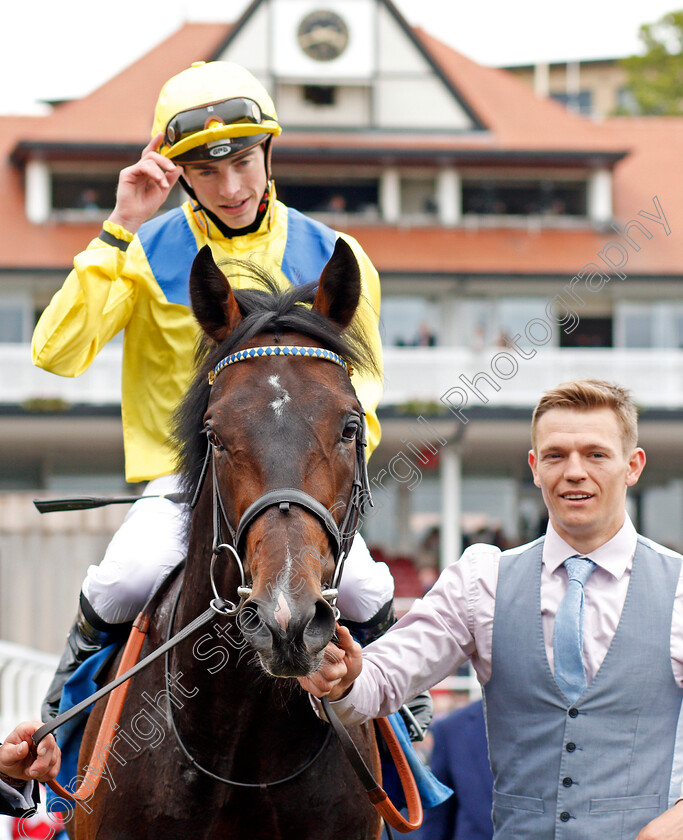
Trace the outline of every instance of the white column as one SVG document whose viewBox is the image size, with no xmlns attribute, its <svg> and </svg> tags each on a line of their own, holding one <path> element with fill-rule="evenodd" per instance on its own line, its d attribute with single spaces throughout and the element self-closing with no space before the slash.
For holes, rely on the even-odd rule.
<svg viewBox="0 0 683 840">
<path fill-rule="evenodd" d="M 387 168 L 382 173 L 380 181 L 380 193 L 379 197 L 381 217 L 384 222 L 391 223 L 398 223 L 400 220 L 401 210 L 400 187 L 400 176 L 399 171 L 395 168 Z"/>
<path fill-rule="evenodd" d="M 444 568 L 453 562 L 460 556 L 462 543 L 461 524 L 461 458 L 456 445 L 450 443 L 441 450 L 440 461 L 441 496 L 442 500 L 440 542 L 440 569 Z"/>
<path fill-rule="evenodd" d="M 460 222 L 462 209 L 461 190 L 461 180 L 458 170 L 452 167 L 448 167 L 439 170 L 437 178 L 437 197 L 439 222 L 446 227 L 455 226 Z"/>
<path fill-rule="evenodd" d="M 593 171 L 589 178 L 587 199 L 588 207 L 588 217 L 591 222 L 600 223 L 608 223 L 613 218 L 612 195 L 612 177 L 611 172 L 606 168 Z"/>
<path fill-rule="evenodd" d="M 397 543 L 397 547 L 402 554 L 408 554 L 415 549 L 412 543 L 412 534 L 410 526 L 411 515 L 411 491 L 405 482 L 398 485 L 397 502 L 397 520 L 396 525 Z"/>
<path fill-rule="evenodd" d="M 41 160 L 32 160 L 27 163 L 25 174 L 25 210 L 27 218 L 32 224 L 43 224 L 49 220 L 52 205 L 50 172 L 46 162 Z"/>
<path fill-rule="evenodd" d="M 534 66 L 534 71 L 533 84 L 536 95 L 540 97 L 545 97 L 549 95 L 549 63 L 539 63 Z"/>
</svg>

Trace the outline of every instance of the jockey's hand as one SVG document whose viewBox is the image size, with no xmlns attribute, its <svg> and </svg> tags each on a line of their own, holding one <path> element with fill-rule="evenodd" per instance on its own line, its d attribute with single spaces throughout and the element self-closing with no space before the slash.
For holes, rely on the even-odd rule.
<svg viewBox="0 0 683 840">
<path fill-rule="evenodd" d="M 53 736 L 49 735 L 44 738 L 37 747 L 33 743 L 31 736 L 42 726 L 42 722 L 26 721 L 18 725 L 8 736 L 0 747 L 0 773 L 15 779 L 28 781 L 35 780 L 43 782 L 55 778 L 59 770 L 61 761 L 61 753 Z"/>
<path fill-rule="evenodd" d="M 115 209 L 109 217 L 109 221 L 122 227 L 131 233 L 136 233 L 140 226 L 155 214 L 164 202 L 182 174 L 182 167 L 173 163 L 174 162 L 157 152 L 163 141 L 163 133 L 159 132 L 144 149 L 140 160 L 135 164 L 122 170 L 119 176 Z"/>
<path fill-rule="evenodd" d="M 317 697 L 327 696 L 331 701 L 337 700 L 346 695 L 362 669 L 362 657 L 361 646 L 355 641 L 347 628 L 337 624 L 338 643 L 329 642 L 325 650 L 323 660 L 319 669 L 308 677 L 299 678 L 299 682 L 305 690 Z"/>
</svg>

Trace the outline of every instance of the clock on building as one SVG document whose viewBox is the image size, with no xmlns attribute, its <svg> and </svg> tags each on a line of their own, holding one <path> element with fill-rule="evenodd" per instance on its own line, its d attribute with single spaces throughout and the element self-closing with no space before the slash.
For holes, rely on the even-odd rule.
<svg viewBox="0 0 683 840">
<path fill-rule="evenodd" d="M 347 46 L 349 38 L 348 28 L 343 19 L 335 12 L 328 10 L 316 10 L 306 15 L 302 20 L 298 28 L 297 37 L 301 49 L 311 58 L 318 61 L 330 61 L 341 55 Z"/>
</svg>

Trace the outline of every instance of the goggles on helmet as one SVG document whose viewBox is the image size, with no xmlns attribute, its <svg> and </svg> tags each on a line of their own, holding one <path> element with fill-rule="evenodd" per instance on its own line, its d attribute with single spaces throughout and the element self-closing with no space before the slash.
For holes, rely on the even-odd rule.
<svg viewBox="0 0 683 840">
<path fill-rule="evenodd" d="M 258 103 L 251 99 L 240 97 L 217 102 L 180 112 L 171 119 L 167 126 L 161 152 L 174 159 L 191 149 L 215 139 L 232 136 L 237 137 L 280 133 L 280 128 L 275 118 L 264 114 Z"/>
</svg>

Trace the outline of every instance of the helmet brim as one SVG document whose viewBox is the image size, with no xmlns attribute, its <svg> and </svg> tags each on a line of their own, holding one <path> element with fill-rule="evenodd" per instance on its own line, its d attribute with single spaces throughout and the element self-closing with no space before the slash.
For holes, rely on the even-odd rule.
<svg viewBox="0 0 683 840">
<path fill-rule="evenodd" d="M 266 120 L 258 124 L 240 123 L 225 125 L 218 125 L 192 134 L 172 146 L 162 145 L 158 152 L 170 159 L 178 160 L 181 156 L 185 160 L 206 160 L 219 159 L 230 154 L 235 154 L 262 141 L 261 137 L 253 143 L 238 144 L 240 143 L 227 144 L 231 150 L 223 154 L 210 154 L 209 145 L 225 139 L 254 138 L 260 135 L 263 139 L 269 135 L 278 136 L 282 130 L 279 124 L 273 120 Z M 187 154 L 200 147 L 206 147 L 201 157 Z"/>
</svg>

